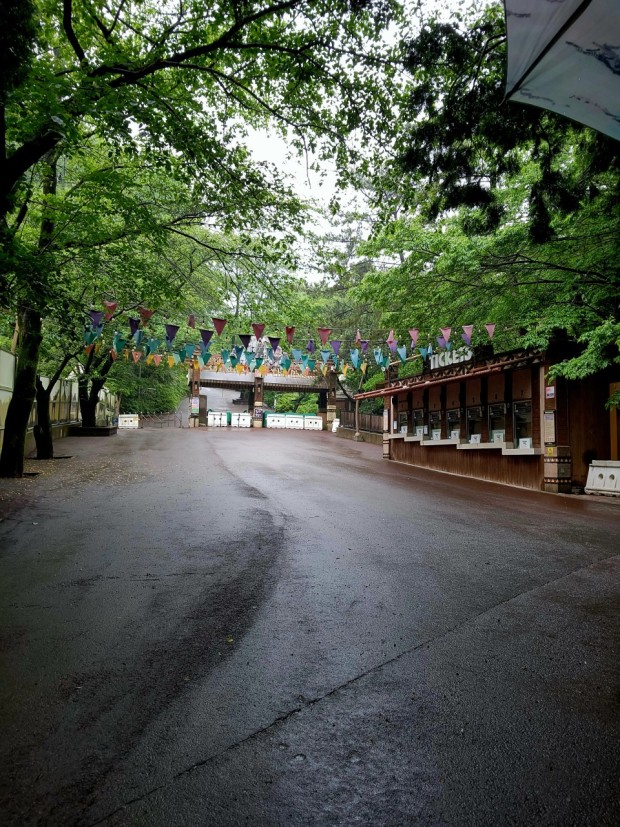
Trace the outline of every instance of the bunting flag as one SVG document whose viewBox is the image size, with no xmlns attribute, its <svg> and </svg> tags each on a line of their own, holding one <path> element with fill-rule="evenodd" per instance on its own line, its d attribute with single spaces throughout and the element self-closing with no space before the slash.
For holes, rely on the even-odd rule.
<svg viewBox="0 0 620 827">
<path fill-rule="evenodd" d="M 239 338 L 241 341 L 245 349 L 247 350 L 249 346 L 251 338 L 251 334 L 239 334 Z"/>
<path fill-rule="evenodd" d="M 254 368 L 255 370 L 259 370 L 263 365 L 263 361 L 264 361 L 262 357 L 259 357 L 255 359 Z"/>
<path fill-rule="evenodd" d="M 339 359 L 338 356 L 334 355 L 332 358 L 334 368 L 337 370 L 338 368 L 339 363 Z"/>
<path fill-rule="evenodd" d="M 217 318 L 213 317 L 212 320 L 216 331 L 218 335 L 221 335 L 227 323 L 226 319 Z"/>
<path fill-rule="evenodd" d="M 406 359 L 407 351 L 406 346 L 402 346 L 397 348 L 397 352 L 400 359 L 402 363 L 405 363 Z"/>
<path fill-rule="evenodd" d="M 395 330 L 391 329 L 388 336 L 386 340 L 386 342 L 390 348 L 392 348 L 392 344 L 397 341 L 396 340 L 394 335 L 394 331 Z"/>
<path fill-rule="evenodd" d="M 202 341 L 205 347 L 208 347 L 212 337 L 213 331 L 205 329 L 199 329 Z"/>
<path fill-rule="evenodd" d="M 83 336 L 84 344 L 89 345 L 93 343 L 97 335 L 91 330 L 85 329 L 83 332 Z"/>
<path fill-rule="evenodd" d="M 244 352 L 244 348 L 242 346 L 236 345 L 233 347 L 235 355 L 239 360 Z"/>
<path fill-rule="evenodd" d="M 148 354 L 148 356 L 145 352 L 145 361 L 147 365 L 150 365 L 151 364 L 153 360 L 153 356 L 152 354 Z"/>
<path fill-rule="evenodd" d="M 446 339 L 442 336 L 437 336 L 436 339 L 437 343 L 440 348 L 445 349 L 447 344 Z"/>
<path fill-rule="evenodd" d="M 307 370 L 308 368 L 309 356 L 305 354 L 301 356 L 301 362 L 303 370 Z"/>
<path fill-rule="evenodd" d="M 160 344 L 160 340 L 152 337 L 150 337 L 147 341 L 145 346 L 146 348 L 147 355 L 149 355 L 156 351 Z"/>
<path fill-rule="evenodd" d="M 113 348 L 116 353 L 122 351 L 126 343 L 126 339 L 122 337 L 121 333 L 115 332 L 113 340 Z"/>
<path fill-rule="evenodd" d="M 115 350 L 111 349 L 110 349 L 109 353 L 110 357 L 113 362 L 118 358 L 118 354 Z"/>
<path fill-rule="evenodd" d="M 367 361 L 364 361 L 361 365 L 360 369 L 363 375 L 367 372 L 368 366 L 368 365 Z"/>
<path fill-rule="evenodd" d="M 447 327 L 443 328 L 438 328 L 440 329 L 442 336 L 446 342 L 446 343 L 449 342 L 451 333 L 451 327 Z"/>
<path fill-rule="evenodd" d="M 398 344 L 397 340 L 393 339 L 391 342 L 387 342 L 391 353 L 394 354 L 396 351 Z"/>
<path fill-rule="evenodd" d="M 142 356 L 141 352 L 136 350 L 132 350 L 131 353 L 134 363 L 136 363 L 137 364 L 140 360 Z"/>
<path fill-rule="evenodd" d="M 240 374 L 244 371 L 244 367 L 243 364 L 239 363 L 237 363 L 237 364 L 235 367 L 236 372 L 239 374 Z"/>
<path fill-rule="evenodd" d="M 423 347 L 419 347 L 419 352 L 423 360 L 426 360 L 428 353 L 428 349 Z"/>
<path fill-rule="evenodd" d="M 383 353 L 381 347 L 378 347 L 374 349 L 374 357 L 377 365 L 382 365 L 383 361 Z"/>
<path fill-rule="evenodd" d="M 140 346 L 143 340 L 144 335 L 142 330 L 138 330 L 133 334 L 133 339 L 137 346 Z"/>
<path fill-rule="evenodd" d="M 368 349 L 369 341 L 367 340 L 361 340 L 360 343 L 362 353 L 366 354 Z"/>
<path fill-rule="evenodd" d="M 289 344 L 292 344 L 295 330 L 295 326 L 287 326 L 285 327 L 286 337 Z"/>
<path fill-rule="evenodd" d="M 390 367 L 389 366 L 390 361 L 389 358 L 389 354 L 386 354 L 385 359 L 384 357 L 382 368 L 385 370 Z"/>
<path fill-rule="evenodd" d="M 119 303 L 115 302 L 103 300 L 103 304 L 106 309 L 105 318 L 108 322 L 112 319 L 114 311 L 115 311 Z"/>
<path fill-rule="evenodd" d="M 331 342 L 330 343 L 335 355 L 337 356 L 339 355 L 339 351 L 341 344 L 341 340 L 331 340 Z"/>
<path fill-rule="evenodd" d="M 259 372 L 263 377 L 267 374 L 268 370 L 268 366 L 266 364 L 262 364 L 260 368 L 259 367 Z"/>
<path fill-rule="evenodd" d="M 268 348 L 267 349 L 267 357 L 269 361 L 269 362 L 273 362 L 274 358 L 274 353 L 273 349 L 270 347 Z"/>
<path fill-rule="evenodd" d="M 280 341 L 280 337 L 273 337 L 269 336 L 268 338 L 272 349 L 275 351 L 278 349 Z"/>
<path fill-rule="evenodd" d="M 195 369 L 197 364 L 200 369 L 201 369 L 205 367 L 205 363 L 203 358 L 200 354 L 196 359 L 195 362 L 194 367 Z"/>
<path fill-rule="evenodd" d="M 470 345 L 474 327 L 473 325 L 462 325 L 463 334 L 460 336 L 465 343 L 468 347 Z"/>
<path fill-rule="evenodd" d="M 342 367 L 342 369 L 341 369 L 344 376 L 346 378 L 349 369 L 349 365 L 345 363 Z"/>
<path fill-rule="evenodd" d="M 359 349 L 350 349 L 350 356 L 354 369 L 359 369 L 360 360 Z"/>
<path fill-rule="evenodd" d="M 416 347 L 419 335 L 419 330 L 415 328 L 413 328 L 408 331 L 411 338 L 411 347 L 412 351 Z"/>
<path fill-rule="evenodd" d="M 204 358 L 206 354 L 210 353 L 209 352 L 209 347 L 202 342 L 201 341 L 198 345 L 200 349 L 200 355 Z"/>
<path fill-rule="evenodd" d="M 302 357 L 302 353 L 301 350 L 297 349 L 292 349 L 292 353 L 294 361 L 298 363 L 300 362 Z"/>
<path fill-rule="evenodd" d="M 169 355 L 167 359 L 168 365 L 169 367 L 173 367 L 176 363 L 173 354 Z"/>
<path fill-rule="evenodd" d="M 308 361 L 308 368 L 312 373 L 315 369 L 316 365 L 316 359 L 313 359 L 309 358 Z"/>
<path fill-rule="evenodd" d="M 252 323 L 252 327 L 255 337 L 259 341 L 263 334 L 265 328 L 265 324 L 257 323 Z"/>
<path fill-rule="evenodd" d="M 329 369 L 327 365 L 323 365 L 321 368 L 322 373 L 325 378 Z"/>
<path fill-rule="evenodd" d="M 313 339 L 310 339 L 307 344 L 307 349 L 309 353 L 313 354 L 315 351 L 315 344 Z"/>
<path fill-rule="evenodd" d="M 195 329 L 196 324 L 195 319 L 195 315 L 191 313 L 188 317 L 188 326 L 193 329 Z"/>
<path fill-rule="evenodd" d="M 160 354 L 157 354 L 153 355 L 153 361 L 156 366 L 159 366 L 162 360 L 162 355 Z"/>
<path fill-rule="evenodd" d="M 489 324 L 485 324 L 485 327 L 487 331 L 490 340 L 492 340 L 495 330 L 496 325 L 495 323 L 491 323 Z"/>
<path fill-rule="evenodd" d="M 331 355 L 330 351 L 326 350 L 321 350 L 320 353 L 323 362 L 325 365 L 328 361 Z"/>
<path fill-rule="evenodd" d="M 228 362 L 230 355 L 230 351 L 227 349 L 222 349 L 220 352 L 221 360 L 222 358 L 222 363 L 225 364 Z"/>
<path fill-rule="evenodd" d="M 173 354 L 172 352 L 173 363 L 176 365 L 180 364 L 183 361 L 181 357 L 180 353 L 174 352 Z"/>
<path fill-rule="evenodd" d="M 281 359 L 280 365 L 284 370 L 288 371 L 291 365 L 291 360 L 289 356 L 285 354 Z"/>
<path fill-rule="evenodd" d="M 136 335 L 134 334 L 138 331 L 140 324 L 140 320 L 138 319 L 132 318 L 130 317 L 128 321 L 129 321 L 130 331 L 131 331 L 131 335 Z"/>
<path fill-rule="evenodd" d="M 319 336 L 320 334 L 321 341 L 324 346 L 327 344 L 328 338 L 331 331 L 331 328 L 318 328 Z"/>
<path fill-rule="evenodd" d="M 89 313 L 91 320 L 92 327 L 96 328 L 100 326 L 103 320 L 104 315 L 103 311 L 99 311 L 91 309 Z"/>
<path fill-rule="evenodd" d="M 143 324 L 146 325 L 152 316 L 155 312 L 155 310 L 150 310 L 140 306 L 137 309 Z"/>
<path fill-rule="evenodd" d="M 355 342 L 359 344 L 361 341 L 361 334 L 359 329 L 358 327 L 355 338 Z"/>
<path fill-rule="evenodd" d="M 208 363 L 213 354 L 212 354 L 207 350 L 206 350 L 201 353 L 201 357 L 203 361 L 203 366 L 206 366 Z"/>
<path fill-rule="evenodd" d="M 95 346 L 92 344 L 87 344 L 84 348 L 84 352 L 89 356 Z"/>
<path fill-rule="evenodd" d="M 187 343 L 185 346 L 184 350 L 185 356 L 186 359 L 190 359 L 194 354 L 196 347 L 196 345 L 192 343 Z"/>
<path fill-rule="evenodd" d="M 166 333 L 166 337 L 169 344 L 171 345 L 179 329 L 179 326 L 171 324 L 165 324 Z"/>
</svg>

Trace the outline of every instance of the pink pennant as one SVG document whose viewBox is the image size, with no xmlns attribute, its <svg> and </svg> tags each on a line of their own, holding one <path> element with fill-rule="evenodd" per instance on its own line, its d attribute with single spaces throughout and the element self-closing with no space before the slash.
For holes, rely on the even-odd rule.
<svg viewBox="0 0 620 827">
<path fill-rule="evenodd" d="M 212 321 L 218 335 L 221 335 L 227 323 L 226 319 L 217 318 L 213 317 Z"/>
<path fill-rule="evenodd" d="M 391 347 L 394 342 L 396 342 L 393 329 L 391 329 L 389 334 L 386 340 L 386 343 Z"/>
<path fill-rule="evenodd" d="M 113 363 L 118 358 L 118 354 L 117 353 L 114 349 L 110 349 L 109 351 L 109 355 Z"/>
<path fill-rule="evenodd" d="M 289 344 L 292 344 L 295 330 L 295 326 L 286 326 L 285 331 L 286 329 L 286 337 Z"/>
<path fill-rule="evenodd" d="M 473 333 L 474 325 L 463 325 L 462 329 L 465 335 L 468 336 L 470 341 Z"/>
<path fill-rule="evenodd" d="M 496 325 L 495 323 L 491 323 L 489 324 L 485 324 L 485 327 L 487 331 L 490 340 L 491 338 L 492 340 L 495 330 Z"/>
<path fill-rule="evenodd" d="M 451 327 L 447 327 L 443 328 L 439 328 L 442 334 L 442 336 L 446 343 L 449 342 L 450 337 L 451 333 Z"/>
<path fill-rule="evenodd" d="M 141 306 L 137 308 L 143 324 L 145 324 L 149 321 L 153 314 L 154 314 L 155 310 L 150 310 Z"/>
<path fill-rule="evenodd" d="M 356 334 L 355 341 L 356 343 L 360 343 L 361 341 L 361 334 L 359 329 L 358 327 Z"/>
<path fill-rule="evenodd" d="M 162 355 L 160 354 L 155 354 L 153 357 L 153 361 L 156 366 L 160 365 L 162 359 Z"/>
<path fill-rule="evenodd" d="M 256 323 L 252 323 L 252 327 L 255 337 L 259 340 L 262 336 L 265 328 L 265 324 Z"/>
<path fill-rule="evenodd" d="M 411 338 L 412 346 L 413 349 L 417 344 L 418 339 L 419 335 L 419 329 L 415 329 L 413 328 L 408 331 Z"/>
<path fill-rule="evenodd" d="M 325 345 L 327 344 L 328 338 L 331 331 L 331 328 L 319 328 L 316 330 L 318 330 L 321 340 L 322 344 Z"/>
<path fill-rule="evenodd" d="M 116 309 L 118 305 L 118 303 L 105 300 L 104 299 L 103 304 L 104 306 L 109 313 L 113 313 Z"/>
<path fill-rule="evenodd" d="M 132 353 L 133 362 L 137 364 L 140 361 L 142 354 L 140 351 L 133 350 Z"/>
</svg>

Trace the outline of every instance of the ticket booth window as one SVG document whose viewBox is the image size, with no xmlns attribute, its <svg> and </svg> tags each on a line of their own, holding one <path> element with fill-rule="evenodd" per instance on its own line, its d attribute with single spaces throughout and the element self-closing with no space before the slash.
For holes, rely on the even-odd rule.
<svg viewBox="0 0 620 827">
<path fill-rule="evenodd" d="M 489 438 L 490 442 L 505 443 L 507 405 L 503 403 L 499 404 L 493 404 L 489 405 L 488 414 Z"/>
<path fill-rule="evenodd" d="M 431 411 L 429 414 L 429 429 L 430 435 L 433 440 L 441 439 L 441 411 Z"/>
<path fill-rule="evenodd" d="M 447 433 L 449 438 L 455 439 L 459 439 L 461 434 L 461 409 L 459 408 L 448 409 L 446 413 L 447 421 Z"/>
<path fill-rule="evenodd" d="M 420 436 L 420 437 L 424 435 L 424 409 L 420 408 L 413 410 L 413 432 L 416 436 Z"/>
<path fill-rule="evenodd" d="M 481 441 L 483 427 L 483 409 L 479 406 L 467 408 L 467 415 L 466 419 L 467 423 L 467 438 L 470 443 L 476 443 Z"/>
<path fill-rule="evenodd" d="M 525 401 L 515 402 L 513 415 L 514 419 L 514 427 L 515 447 L 522 448 L 532 448 L 532 401 Z"/>
</svg>

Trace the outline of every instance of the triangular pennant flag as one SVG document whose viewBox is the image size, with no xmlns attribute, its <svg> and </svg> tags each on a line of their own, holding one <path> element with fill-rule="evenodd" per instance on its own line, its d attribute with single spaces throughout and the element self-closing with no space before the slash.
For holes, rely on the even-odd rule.
<svg viewBox="0 0 620 827">
<path fill-rule="evenodd" d="M 145 324 L 149 321 L 153 314 L 154 314 L 155 310 L 150 310 L 141 306 L 137 308 L 137 309 L 140 316 L 143 324 Z"/>
<path fill-rule="evenodd" d="M 347 374 L 349 369 L 349 365 L 345 363 L 342 367 L 341 370 L 346 379 L 346 376 Z"/>
<path fill-rule="evenodd" d="M 450 340 L 451 331 L 451 327 L 447 327 L 443 328 L 440 328 L 440 329 L 442 336 L 446 343 Z"/>
<path fill-rule="evenodd" d="M 302 357 L 302 353 L 301 350 L 297 349 L 292 349 L 292 355 L 295 362 L 299 363 Z"/>
<path fill-rule="evenodd" d="M 331 355 L 330 351 L 326 350 L 321 350 L 320 353 L 323 362 L 325 365 L 328 361 Z"/>
<path fill-rule="evenodd" d="M 321 340 L 322 344 L 325 345 L 327 344 L 328 338 L 331 331 L 331 328 L 318 328 L 318 330 Z"/>
<path fill-rule="evenodd" d="M 359 329 L 358 327 L 355 338 L 355 342 L 359 344 L 361 341 L 361 334 Z"/>
<path fill-rule="evenodd" d="M 273 337 L 269 336 L 268 338 L 272 348 L 274 351 L 278 348 L 280 341 L 280 337 Z"/>
<path fill-rule="evenodd" d="M 118 302 L 104 300 L 102 303 L 106 309 L 107 313 L 112 314 L 116 309 L 118 305 Z"/>
<path fill-rule="evenodd" d="M 230 355 L 230 351 L 227 349 L 222 349 L 220 352 L 221 360 L 222 358 L 222 363 L 226 364 L 228 362 Z"/>
<path fill-rule="evenodd" d="M 229 357 L 229 361 L 231 366 L 234 368 L 238 365 L 238 360 L 237 356 L 233 353 L 231 353 Z"/>
<path fill-rule="evenodd" d="M 368 367 L 368 363 L 365 361 L 364 361 L 361 366 L 360 369 L 363 375 L 364 373 L 364 376 L 367 371 Z"/>
<path fill-rule="evenodd" d="M 492 340 L 495 330 L 496 325 L 495 323 L 491 323 L 489 324 L 485 324 L 485 327 L 487 331 L 490 340 L 491 338 Z"/>
<path fill-rule="evenodd" d="M 136 350 L 132 350 L 131 354 L 134 362 L 135 363 L 137 364 L 140 360 L 142 356 L 141 352 Z"/>
<path fill-rule="evenodd" d="M 173 354 L 169 355 L 167 359 L 168 365 L 169 367 L 173 367 L 176 363 L 176 359 L 175 361 Z"/>
<path fill-rule="evenodd" d="M 200 329 L 199 331 L 201 336 L 202 342 L 207 348 L 213 335 L 213 331 L 205 329 Z"/>
<path fill-rule="evenodd" d="M 179 329 L 179 325 L 167 324 L 165 325 L 166 333 L 166 337 L 169 344 L 172 344 L 177 333 Z"/>
<path fill-rule="evenodd" d="M 322 373 L 324 377 L 326 376 L 329 369 L 330 368 L 326 365 L 323 365 L 321 368 Z"/>
<path fill-rule="evenodd" d="M 266 364 L 262 364 L 260 368 L 259 367 L 259 372 L 263 377 L 267 374 L 268 370 L 268 368 Z"/>
<path fill-rule="evenodd" d="M 474 327 L 473 325 L 462 325 L 463 333 L 461 336 L 462 339 L 468 347 L 470 345 Z"/>
<path fill-rule="evenodd" d="M 251 338 L 251 334 L 239 334 L 239 338 L 241 341 L 246 350 L 249 346 Z"/>
<path fill-rule="evenodd" d="M 181 353 L 175 352 L 173 352 L 172 355 L 173 361 L 175 365 L 177 365 L 183 362 L 183 359 Z"/>
<path fill-rule="evenodd" d="M 200 354 L 203 361 L 203 365 L 206 366 L 208 363 L 213 354 L 212 354 L 207 350 L 206 350 Z"/>
<path fill-rule="evenodd" d="M 419 335 L 419 330 L 414 328 L 413 328 L 408 331 L 411 338 L 411 348 L 414 349 L 417 344 L 418 339 Z"/>
<path fill-rule="evenodd" d="M 338 356 L 340 347 L 341 345 L 341 340 L 331 340 L 330 344 L 331 344 L 333 350 L 335 355 Z"/>
<path fill-rule="evenodd" d="M 192 343 L 187 343 L 185 346 L 184 350 L 185 354 L 185 358 L 188 359 L 192 357 L 195 351 L 196 347 L 196 345 Z"/>
<path fill-rule="evenodd" d="M 362 353 L 366 354 L 368 349 L 369 341 L 367 340 L 362 340 L 361 339 L 360 344 L 362 351 Z"/>
<path fill-rule="evenodd" d="M 131 333 L 131 335 L 134 335 L 138 330 L 140 325 L 140 321 L 139 319 L 131 318 L 131 317 L 128 319 Z"/>
<path fill-rule="evenodd" d="M 195 320 L 195 315 L 191 313 L 188 317 L 188 326 L 193 329 L 194 329 L 196 325 Z"/>
<path fill-rule="evenodd" d="M 143 340 L 144 336 L 144 334 L 142 330 L 138 330 L 134 333 L 133 338 L 134 342 L 135 340 L 136 345 L 140 346 Z"/>
<path fill-rule="evenodd" d="M 399 346 L 401 347 L 397 347 L 397 352 L 400 359 L 403 364 L 404 362 L 405 364 L 407 351 L 406 346 Z"/>
<path fill-rule="evenodd" d="M 286 326 L 285 329 L 286 333 L 286 337 L 289 344 L 292 344 L 295 330 L 295 326 Z"/>
<path fill-rule="evenodd" d="M 216 331 L 218 335 L 221 335 L 227 323 L 226 319 L 217 318 L 213 317 L 212 320 Z"/>
<path fill-rule="evenodd" d="M 350 349 L 350 356 L 354 369 L 358 370 L 360 362 L 360 358 L 359 349 Z"/>
<path fill-rule="evenodd" d="M 114 335 L 113 344 L 113 348 L 118 354 L 125 346 L 126 342 L 126 338 L 122 337 L 120 333 L 116 332 Z"/>
<path fill-rule="evenodd" d="M 101 325 L 104 315 L 103 311 L 99 311 L 90 309 L 89 314 L 91 319 L 91 323 L 93 328 L 99 327 Z"/>
<path fill-rule="evenodd" d="M 151 337 L 146 341 L 146 349 L 148 355 L 152 354 L 159 346 L 161 340 Z"/>
<path fill-rule="evenodd" d="M 113 362 L 118 358 L 118 354 L 115 350 L 111 349 L 110 349 L 109 353 L 110 357 Z"/>
<path fill-rule="evenodd" d="M 145 361 L 147 365 L 150 365 L 152 363 L 153 359 L 152 353 L 147 355 L 145 352 Z"/>
<path fill-rule="evenodd" d="M 428 352 L 428 349 L 423 347 L 420 347 L 419 350 L 420 355 L 421 355 L 423 360 L 426 360 Z"/>
<path fill-rule="evenodd" d="M 263 334 L 265 328 L 265 324 L 257 323 L 252 323 L 252 327 L 255 337 L 259 341 Z"/>
<path fill-rule="evenodd" d="M 383 353 L 381 348 L 379 347 L 378 347 L 374 349 L 374 357 L 377 365 L 382 365 L 383 361 Z"/>
<path fill-rule="evenodd" d="M 94 347 L 94 345 L 93 344 L 89 344 L 84 347 L 84 352 L 89 355 L 92 351 Z"/>
<path fill-rule="evenodd" d="M 255 370 L 259 370 L 263 364 L 263 360 L 264 361 L 262 357 L 257 357 L 254 363 L 254 368 Z"/>
<path fill-rule="evenodd" d="M 302 367 L 305 371 L 308 367 L 309 355 L 305 354 L 301 356 L 301 361 Z"/>
<path fill-rule="evenodd" d="M 287 355 L 283 355 L 280 362 L 281 367 L 285 370 L 288 371 L 291 365 L 291 360 L 289 356 Z"/>
<path fill-rule="evenodd" d="M 271 363 L 274 359 L 274 352 L 272 348 L 268 346 L 267 351 L 267 358 Z"/>
<path fill-rule="evenodd" d="M 238 363 L 235 368 L 236 372 L 239 374 L 243 373 L 244 368 L 243 364 L 239 363 Z"/>
<path fill-rule="evenodd" d="M 440 348 L 445 349 L 447 344 L 445 339 L 443 337 L 439 336 L 436 339 L 437 343 Z"/>
<path fill-rule="evenodd" d="M 338 356 L 334 355 L 332 358 L 333 364 L 335 369 L 338 370 L 339 360 Z"/>
<path fill-rule="evenodd" d="M 235 345 L 233 349 L 237 359 L 240 359 L 243 353 L 244 353 L 244 349 L 242 346 L 236 345 Z"/>
<path fill-rule="evenodd" d="M 162 360 L 162 355 L 160 354 L 155 354 L 153 357 L 153 361 L 156 366 L 159 366 Z"/>
<path fill-rule="evenodd" d="M 313 359 L 309 358 L 308 361 L 308 368 L 312 373 L 315 369 L 316 363 L 316 359 Z"/>
<path fill-rule="evenodd" d="M 398 345 L 398 343 L 396 339 L 392 339 L 394 340 L 388 342 L 389 350 L 390 348 L 391 353 L 395 353 Z"/>
<path fill-rule="evenodd" d="M 313 353 L 315 352 L 315 344 L 313 339 L 310 339 L 307 344 L 307 348 L 308 352 L 312 354 Z"/>
<path fill-rule="evenodd" d="M 205 367 L 205 363 L 203 358 L 200 354 L 195 361 L 195 365 L 197 362 L 198 367 L 201 369 Z"/>
</svg>

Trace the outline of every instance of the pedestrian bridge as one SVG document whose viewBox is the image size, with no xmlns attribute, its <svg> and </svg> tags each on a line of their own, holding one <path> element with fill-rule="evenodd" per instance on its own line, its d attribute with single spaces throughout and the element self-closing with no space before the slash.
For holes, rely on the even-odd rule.
<svg viewBox="0 0 620 827">
<path fill-rule="evenodd" d="M 254 390 L 257 381 L 262 382 L 263 390 L 271 390 L 279 392 L 302 393 L 312 393 L 327 392 L 329 388 L 329 383 L 327 379 L 315 374 L 308 375 L 267 373 L 263 376 L 258 372 L 237 373 L 236 371 L 221 371 L 200 369 L 200 387 L 223 388 L 233 390 Z"/>
</svg>

